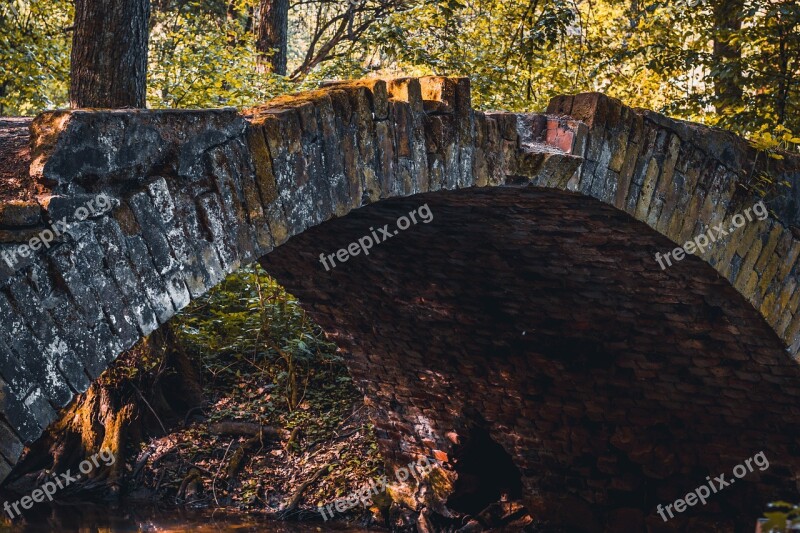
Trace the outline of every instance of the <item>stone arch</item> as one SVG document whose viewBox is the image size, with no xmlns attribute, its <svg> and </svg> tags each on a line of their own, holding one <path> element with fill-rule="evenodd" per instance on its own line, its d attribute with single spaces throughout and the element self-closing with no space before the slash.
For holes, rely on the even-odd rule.
<svg viewBox="0 0 800 533">
<path fill-rule="evenodd" d="M 771 466 L 751 473 L 708 506 L 693 511 L 712 523 L 751 524 L 766 502 L 794 495 L 798 461 L 795 381 L 800 371 L 768 324 L 710 265 L 695 257 L 662 272 L 653 259 L 653 253 L 671 245 L 671 241 L 622 211 L 583 194 L 528 186 L 471 188 L 385 200 L 305 231 L 261 260 L 263 267 L 294 294 L 348 355 L 349 370 L 373 408 L 379 443 L 390 462 L 403 465 L 410 456 L 431 455 L 472 476 L 469 456 L 459 465 L 459 447 L 470 443 L 473 427 L 480 428 L 510 456 L 521 473 L 527 503 L 534 515 L 579 530 L 597 530 L 617 523 L 624 532 L 662 524 L 655 506 L 671 504 L 713 476 L 728 475 L 735 465 L 763 451 Z M 357 256 L 326 273 L 318 263 L 318 253 L 336 250 L 424 204 L 435 214 L 431 223 L 418 225 L 370 251 L 369 258 Z M 679 528 L 703 527 L 681 515 L 669 525 Z M 487 463 L 498 457 L 487 452 Z"/>
<path fill-rule="evenodd" d="M 731 218 L 758 200 L 745 188 L 756 158 L 745 142 L 730 134 L 624 106 L 616 100 L 595 93 L 555 98 L 546 114 L 484 113 L 471 109 L 468 79 L 430 78 L 331 83 L 317 91 L 284 97 L 240 114 L 232 109 L 197 111 L 61 111 L 40 115 L 31 125 L 30 177 L 36 201 L 3 204 L 0 223 L 6 230 L 2 252 L 10 253 L 63 217 L 71 220 L 76 210 L 101 193 L 112 199 L 115 209 L 75 223 L 51 247 L 42 246 L 11 264 L 0 262 L 0 368 L 2 401 L 0 478 L 6 474 L 26 443 L 35 439 L 65 405 L 122 352 L 241 265 L 262 258 L 291 239 L 332 219 L 393 198 L 458 190 L 496 190 L 503 201 L 509 191 L 560 190 L 604 203 L 609 210 L 623 211 L 677 245 L 716 226 L 729 229 Z M 771 215 L 730 233 L 697 257 L 723 277 L 758 313 L 794 359 L 800 346 L 796 260 L 800 247 L 796 236 L 798 194 L 795 190 L 770 202 Z M 788 156 L 777 169 L 780 178 L 797 183 L 798 162 Z"/>
</svg>

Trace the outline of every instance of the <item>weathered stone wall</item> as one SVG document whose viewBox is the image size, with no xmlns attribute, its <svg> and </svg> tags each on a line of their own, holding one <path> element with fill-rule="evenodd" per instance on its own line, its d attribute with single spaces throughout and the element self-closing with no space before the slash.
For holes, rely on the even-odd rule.
<svg viewBox="0 0 800 533">
<path fill-rule="evenodd" d="M 0 206 L 0 254 L 10 251 L 102 193 L 113 199 L 114 210 L 76 223 L 49 248 L 40 248 L 12 268 L 0 259 L 0 414 L 0 477 L 4 477 L 26 443 L 35 439 L 65 405 L 117 356 L 241 265 L 264 257 L 287 240 L 329 220 L 380 200 L 442 190 L 502 187 L 496 212 L 502 217 L 508 210 L 508 191 L 525 196 L 521 186 L 567 190 L 611 204 L 600 211 L 577 200 L 573 207 L 601 218 L 623 210 L 643 224 L 630 233 L 661 234 L 663 251 L 716 224 L 730 225 L 730 217 L 756 201 L 743 187 L 753 157 L 741 140 L 727 134 L 626 107 L 600 94 L 556 98 L 546 114 L 477 113 L 471 109 L 467 79 L 424 78 L 330 84 L 322 90 L 279 99 L 241 114 L 232 109 L 205 111 L 76 111 L 42 114 L 32 125 L 30 173 L 36 200 Z M 800 340 L 796 262 L 800 245 L 791 230 L 798 218 L 795 193 L 770 201 L 778 215 L 743 227 L 700 257 L 671 267 L 691 281 L 694 264 L 708 264 L 730 280 L 737 292 L 732 293 L 705 271 L 694 282 L 702 287 L 684 297 L 676 286 L 668 291 L 670 303 L 691 314 L 701 301 L 722 308 L 743 337 L 735 357 L 725 353 L 710 310 L 700 339 L 687 325 L 659 330 L 657 318 L 641 321 L 637 342 L 654 346 L 645 336 L 663 333 L 685 348 L 716 354 L 711 361 L 747 361 L 746 375 L 778 385 L 791 399 L 797 391 L 789 381 Z M 352 323 L 365 338 L 341 344 L 354 352 L 350 368 L 374 382 L 364 388 L 383 413 L 395 413 L 395 431 L 412 440 L 422 432 L 413 411 L 382 405 L 381 382 L 392 383 L 401 372 L 426 372 L 405 356 L 421 348 L 387 342 Z M 440 378 L 483 390 L 484 406 L 499 393 L 514 399 L 527 395 L 528 351 L 521 350 L 509 360 L 519 379 L 504 389 L 496 379 L 462 371 L 459 365 L 441 367 Z M 528 426 L 502 421 L 521 437 L 516 443 L 492 433 L 525 472 L 529 492 L 549 483 L 533 472 L 553 465 L 530 456 L 540 435 Z M 628 274 L 642 294 L 659 294 L 670 275 L 654 271 L 651 255 Z M 335 291 L 316 260 L 304 268 L 314 287 L 286 285 L 314 304 Z M 442 439 L 463 420 L 440 411 L 428 447 L 448 454 Z M 753 418 L 736 419 L 736 408 L 757 414 L 733 385 L 729 393 L 741 402 L 725 406 L 725 423 L 741 431 Z M 511 295 L 531 292 L 499 277 L 491 294 L 509 298 L 509 323 L 526 316 L 513 310 Z M 378 295 L 362 311 L 364 322 L 403 297 Z M 690 374 L 718 376 L 687 354 L 676 364 Z M 644 364 L 614 376 L 623 384 L 659 370 Z M 395 358 L 394 374 L 383 374 L 370 364 L 376 353 Z M 604 246 L 591 231 L 568 236 L 577 247 Z M 431 246 L 435 256 L 457 256 L 458 239 Z M 588 495 L 586 482 L 572 491 L 588 502 L 618 502 L 613 498 Z M 790 158 L 783 162 L 783 177 L 797 182 L 798 163 Z M 587 273 L 568 263 L 551 267 L 566 277 Z M 508 404 L 528 416 L 539 409 L 537 401 Z M 791 402 L 773 404 L 771 413 L 795 416 Z M 787 357 L 775 339 L 764 338 L 767 323 L 789 349 Z M 432 283 L 444 274 L 418 272 L 421 283 Z M 624 357 L 628 344 L 617 338 L 613 357 Z M 789 465 L 792 456 L 779 438 L 777 452 Z M 590 280 L 602 285 L 604 273 L 587 268 Z M 580 426 L 578 415 L 567 413 L 571 432 Z M 400 385 L 412 390 L 426 387 L 414 379 Z M 527 204 L 531 221 L 544 204 Z M 451 396 L 432 390 L 429 404 Z M 633 323 L 639 308 L 619 311 Z M 494 264 L 488 255 L 484 267 L 490 280 Z M 576 457 L 564 451 L 557 464 Z M 552 399 L 553 412 L 567 406 Z M 530 252 L 526 240 L 511 241 Z M 678 464 L 698 466 L 698 457 Z M 678 311 L 656 306 L 658 314 Z M 566 224 L 579 223 L 581 217 L 564 219 Z M 621 255 L 619 243 L 607 253 Z M 462 365 L 474 362 L 466 351 Z M 600 254 L 586 256 L 605 263 Z M 303 251 L 318 254 L 328 248 Z"/>
<path fill-rule="evenodd" d="M 591 126 L 581 174 L 568 188 L 588 194 L 626 211 L 679 244 L 718 225 L 727 230 L 733 227 L 732 217 L 753 205 L 753 167 L 759 156 L 746 142 L 728 132 L 670 119 L 652 112 L 627 108 L 617 101 L 598 94 L 554 98 L 547 113 L 567 114 Z M 800 293 L 796 292 L 797 273 L 795 266 L 800 248 L 798 238 L 800 168 L 796 157 L 790 156 L 780 162 L 772 160 L 770 170 L 776 183 L 785 180 L 792 185 L 788 190 L 777 185 L 768 199 L 771 216 L 762 221 L 755 221 L 721 239 L 700 256 L 731 282 L 766 319 L 796 356 L 800 347 Z M 760 160 L 763 164 L 768 158 L 760 153 Z"/>
</svg>

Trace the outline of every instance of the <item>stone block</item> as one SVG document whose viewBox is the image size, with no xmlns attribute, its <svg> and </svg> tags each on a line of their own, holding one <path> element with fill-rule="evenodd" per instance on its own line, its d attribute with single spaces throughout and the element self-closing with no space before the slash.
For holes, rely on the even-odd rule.
<svg viewBox="0 0 800 533">
<path fill-rule="evenodd" d="M 414 113 L 420 113 L 424 111 L 423 106 L 423 102 L 421 82 L 418 78 L 397 78 L 387 81 L 387 91 L 389 98 L 408 103 Z"/>
<path fill-rule="evenodd" d="M 139 338 L 136 318 L 124 298 L 120 298 L 120 291 L 111 270 L 104 267 L 108 264 L 100 246 L 92 234 L 84 239 L 77 255 L 77 261 L 79 270 L 83 275 L 84 282 L 93 289 L 104 311 L 105 316 L 112 331 L 118 338 L 123 350 L 131 348 Z"/>
<path fill-rule="evenodd" d="M 215 194 L 209 193 L 198 198 L 199 212 L 203 226 L 212 238 L 212 242 L 219 256 L 222 267 L 226 273 L 234 272 L 240 265 L 237 251 L 228 237 L 229 233 L 225 223 L 225 218 L 219 197 Z"/>
<path fill-rule="evenodd" d="M 4 341 L 5 345 L 12 349 L 17 361 L 22 365 L 23 371 L 34 378 L 48 400 L 52 400 L 55 405 L 63 406 L 73 397 L 65 378 L 61 373 L 56 361 L 51 358 L 51 353 L 43 343 L 36 337 L 31 329 L 25 322 L 20 313 L 5 294 L 0 293 L 0 319 L 5 326 L 0 333 L 0 340 Z M 20 372 L 20 376 L 25 375 Z"/>
<path fill-rule="evenodd" d="M 71 243 L 53 250 L 48 256 L 52 269 L 63 283 L 67 291 L 79 306 L 87 322 L 92 324 L 103 319 L 102 309 L 95 295 L 85 283 L 81 274 L 78 270 L 77 251 L 77 246 Z"/>
<path fill-rule="evenodd" d="M 119 291 L 136 321 L 137 327 L 142 335 L 147 335 L 158 327 L 158 322 L 155 314 L 145 294 L 140 281 L 131 268 L 128 257 L 125 237 L 120 228 L 113 219 L 105 219 L 96 227 L 94 236 L 108 263 L 111 275 Z"/>
<path fill-rule="evenodd" d="M 165 235 L 163 223 L 160 213 L 156 210 L 149 195 L 145 192 L 140 192 L 131 196 L 127 202 L 141 229 L 140 234 L 146 243 L 157 270 L 161 274 L 173 269 L 178 265 Z"/>
<path fill-rule="evenodd" d="M 161 324 L 165 323 L 176 313 L 164 279 L 159 274 L 151 258 L 144 241 L 139 235 L 126 238 L 126 251 L 131 265 L 152 309 Z"/>
<path fill-rule="evenodd" d="M 170 192 L 166 179 L 162 177 L 158 177 L 146 185 L 147 191 L 155 208 L 161 219 L 164 224 L 168 224 L 174 219 L 175 213 L 175 203 Z"/>
<path fill-rule="evenodd" d="M 46 358 L 48 369 L 56 368 L 60 376 L 53 375 L 51 379 L 60 381 L 65 378 L 68 385 L 75 391 L 88 389 L 88 381 L 83 371 L 82 354 L 76 354 L 56 332 L 56 326 L 48 314 L 42 311 L 42 306 L 33 290 L 25 283 L 12 284 L 9 288 L 15 306 L 29 326 L 30 330 L 39 342 L 44 350 L 40 356 Z M 72 398 L 72 394 L 63 393 L 54 398 L 49 398 L 59 407 L 64 407 Z"/>
<path fill-rule="evenodd" d="M 273 170 L 272 159 L 265 138 L 265 128 L 255 124 L 248 127 L 246 134 L 247 143 L 255 171 L 256 182 L 261 196 L 261 204 L 265 205 L 273 201 L 277 198 L 277 186 Z"/>
<path fill-rule="evenodd" d="M 113 356 L 106 347 L 100 345 L 92 332 L 92 325 L 86 323 L 79 311 L 69 299 L 64 298 L 56 301 L 51 313 L 51 317 L 57 326 L 58 335 L 62 337 L 73 352 L 82 356 L 81 361 L 86 374 L 95 380 L 106 368 L 108 362 Z M 76 390 L 76 392 L 81 393 L 88 389 L 88 380 L 85 388 Z"/>
<path fill-rule="evenodd" d="M 0 454 L 13 463 L 22 453 L 24 446 L 12 429 L 8 424 L 1 420 L 0 421 Z"/>
<path fill-rule="evenodd" d="M 36 226 L 42 223 L 42 208 L 37 202 L 31 201 L 26 201 L 16 200 L 4 202 L 0 204 L 0 227 L 10 228 L 19 227 Z"/>
<path fill-rule="evenodd" d="M 39 115 L 31 126 L 32 164 L 30 170 L 31 177 L 50 183 L 65 184 L 89 178 L 98 185 L 119 182 L 141 183 L 141 178 L 170 167 L 179 176 L 194 178 L 202 175 L 200 155 L 211 147 L 243 134 L 246 123 L 234 108 L 215 110 L 82 110 L 49 112 Z"/>
</svg>

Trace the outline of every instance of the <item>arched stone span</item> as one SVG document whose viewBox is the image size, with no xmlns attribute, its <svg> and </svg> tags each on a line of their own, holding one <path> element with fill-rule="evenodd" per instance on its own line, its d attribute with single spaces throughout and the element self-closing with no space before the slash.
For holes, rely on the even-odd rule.
<svg viewBox="0 0 800 533">
<path fill-rule="evenodd" d="M 23 242 L 45 227 L 42 220 L 58 220 L 101 191 L 118 201 L 114 212 L 73 225 L 70 236 L 52 248 L 40 249 L 10 270 L 0 261 L 0 323 L 0 375 L 3 379 L 2 470 L 7 471 L 25 443 L 37 437 L 64 405 L 120 353 L 239 266 L 264 256 L 294 235 L 377 200 L 432 191 L 522 185 L 579 192 L 624 211 L 677 244 L 714 226 L 730 227 L 731 217 L 756 202 L 745 187 L 754 155 L 744 142 L 726 133 L 632 109 L 596 93 L 554 99 L 547 114 L 477 113 L 470 108 L 469 85 L 465 79 L 424 78 L 332 84 L 321 90 L 276 100 L 240 116 L 235 110 L 189 111 L 78 111 L 43 114 L 32 125 L 30 176 L 38 194 L 36 202 L 3 205 L 4 241 Z M 796 189 L 770 203 L 775 213 L 723 238 L 700 257 L 730 281 L 741 296 L 750 301 L 794 358 L 800 345 L 796 262 L 800 246 L 792 231 L 798 217 Z M 797 160 L 787 157 L 778 172 L 793 184 L 797 182 Z M 797 392 L 780 372 L 793 372 L 784 364 L 777 369 L 781 386 L 792 396 Z M 768 358 L 761 378 L 772 375 L 775 358 Z M 681 271 L 694 262 L 687 260 L 671 268 Z M 662 277 L 642 271 L 656 284 Z M 757 353 L 744 351 L 757 363 Z"/>
</svg>

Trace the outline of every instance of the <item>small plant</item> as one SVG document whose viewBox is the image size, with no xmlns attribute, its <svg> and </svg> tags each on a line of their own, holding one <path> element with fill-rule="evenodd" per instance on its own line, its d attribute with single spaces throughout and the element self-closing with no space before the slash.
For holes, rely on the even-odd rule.
<svg viewBox="0 0 800 533">
<path fill-rule="evenodd" d="M 800 137 L 795 136 L 788 128 L 778 124 L 771 132 L 766 127 L 751 135 L 749 144 L 758 151 L 753 164 L 753 169 L 748 187 L 761 197 L 765 198 L 772 193 L 779 187 L 790 188 L 791 184 L 785 180 L 778 180 L 770 169 L 770 160 L 784 160 L 783 152 L 789 151 L 791 147 L 800 144 Z M 761 157 L 765 158 L 763 162 L 758 162 Z"/>
<path fill-rule="evenodd" d="M 289 294 L 259 266 L 245 268 L 230 277 L 207 295 L 193 303 L 190 308 L 178 317 L 181 333 L 195 353 L 199 353 L 208 373 L 220 377 L 241 367 L 233 363 L 241 362 L 262 375 L 265 383 L 273 383 L 273 393 L 283 398 L 290 413 L 303 404 L 310 381 L 318 374 L 317 367 L 342 362 L 335 354 L 336 347 L 326 340 L 323 332 L 304 312 L 296 298 Z"/>
<path fill-rule="evenodd" d="M 782 533 L 800 528 L 800 505 L 794 505 L 790 503 L 782 501 L 772 503 L 768 506 L 770 510 L 764 513 L 766 519 L 760 523 L 760 529 L 761 533 Z"/>
</svg>

